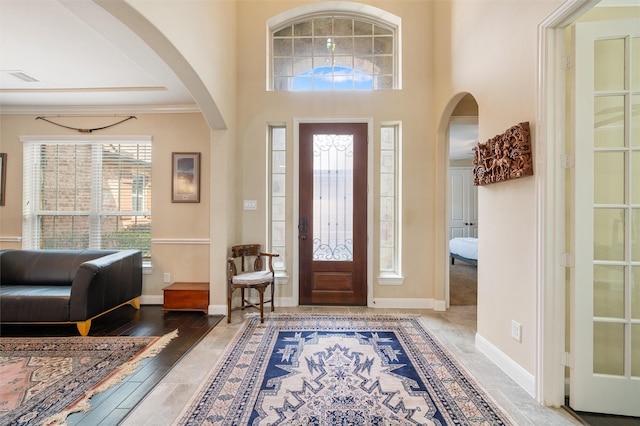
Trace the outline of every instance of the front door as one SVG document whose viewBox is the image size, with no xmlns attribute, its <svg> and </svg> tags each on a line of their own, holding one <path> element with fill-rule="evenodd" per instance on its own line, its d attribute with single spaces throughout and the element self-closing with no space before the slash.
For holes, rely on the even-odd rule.
<svg viewBox="0 0 640 426">
<path fill-rule="evenodd" d="M 301 304 L 366 305 L 367 301 L 366 253 L 367 245 L 367 123 L 301 123 L 299 131 L 300 158 L 299 163 L 299 300 Z"/>
<path fill-rule="evenodd" d="M 574 129 L 575 170 L 573 195 L 575 193 L 573 244 L 575 251 L 575 273 L 572 277 L 571 353 L 574 359 L 571 372 L 570 405 L 574 410 L 640 416 L 640 114 L 640 69 L 640 21 L 633 19 L 575 24 L 575 103 Z"/>
</svg>

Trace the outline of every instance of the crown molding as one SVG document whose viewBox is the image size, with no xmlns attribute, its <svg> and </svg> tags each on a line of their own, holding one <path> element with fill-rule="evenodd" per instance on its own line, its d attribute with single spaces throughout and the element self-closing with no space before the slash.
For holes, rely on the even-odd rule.
<svg viewBox="0 0 640 426">
<path fill-rule="evenodd" d="M 52 106 L 30 105 L 4 105 L 0 106 L 0 114 L 19 114 L 28 115 L 33 114 L 37 115 L 44 114 L 80 114 L 84 115 L 97 114 L 151 114 L 200 113 L 201 111 L 197 104 L 183 104 L 179 105 L 111 105 L 89 106 Z"/>
</svg>

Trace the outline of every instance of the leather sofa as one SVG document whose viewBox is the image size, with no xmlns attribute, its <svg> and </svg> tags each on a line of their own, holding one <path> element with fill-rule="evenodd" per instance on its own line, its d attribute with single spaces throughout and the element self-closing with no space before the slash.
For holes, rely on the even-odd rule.
<svg viewBox="0 0 640 426">
<path fill-rule="evenodd" d="M 128 303 L 139 310 L 142 287 L 142 253 L 137 250 L 110 251 L 102 250 L 0 250 L 0 323 L 63 323 L 76 324 L 81 335 L 87 336 L 93 319 Z"/>
</svg>

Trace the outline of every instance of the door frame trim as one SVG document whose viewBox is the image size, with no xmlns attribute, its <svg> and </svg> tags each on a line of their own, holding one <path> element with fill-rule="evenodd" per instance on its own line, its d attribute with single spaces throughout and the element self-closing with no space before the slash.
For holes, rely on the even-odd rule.
<svg viewBox="0 0 640 426">
<path fill-rule="evenodd" d="M 373 117 L 359 117 L 357 118 L 293 118 L 293 216 L 291 224 L 293 247 L 293 266 L 292 301 L 294 306 L 299 306 L 299 246 L 297 225 L 299 217 L 299 125 L 306 123 L 367 123 L 367 237 L 367 260 L 366 264 L 367 272 L 367 307 L 373 307 L 373 291 L 372 287 L 373 265 L 373 220 L 374 166 L 373 162 L 374 156 L 373 145 Z"/>
<path fill-rule="evenodd" d="M 565 285 L 565 267 L 562 263 L 561 254 L 566 251 L 565 238 L 565 191 L 564 170 L 561 164 L 561 155 L 565 153 L 564 134 L 567 123 L 565 112 L 565 72 L 560 61 L 565 53 L 565 28 L 575 22 L 577 18 L 597 4 L 599 0 L 567 0 L 538 25 L 537 107 L 536 140 L 537 149 L 535 167 L 538 171 L 535 180 L 537 246 L 536 251 L 536 332 L 535 399 L 543 404 L 557 407 L 564 405 L 565 384 L 564 367 L 558 360 L 565 352 L 566 335 L 565 330 L 566 309 Z"/>
</svg>

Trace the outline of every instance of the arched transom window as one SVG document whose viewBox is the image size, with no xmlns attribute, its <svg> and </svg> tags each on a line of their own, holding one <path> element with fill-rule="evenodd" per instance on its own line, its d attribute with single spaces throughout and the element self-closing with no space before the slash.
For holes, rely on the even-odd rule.
<svg viewBox="0 0 640 426">
<path fill-rule="evenodd" d="M 374 90 L 393 89 L 398 88 L 397 40 L 396 39 L 397 27 L 377 20 L 358 16 L 352 16 L 342 13 L 307 16 L 278 26 L 271 29 L 271 52 L 270 89 L 276 91 Z"/>
</svg>

